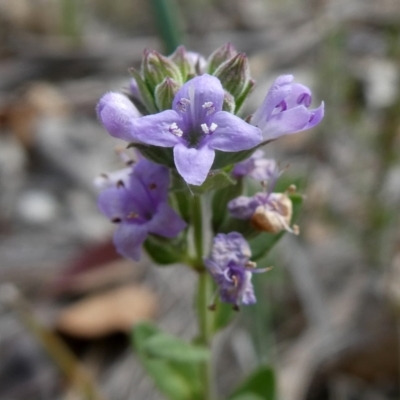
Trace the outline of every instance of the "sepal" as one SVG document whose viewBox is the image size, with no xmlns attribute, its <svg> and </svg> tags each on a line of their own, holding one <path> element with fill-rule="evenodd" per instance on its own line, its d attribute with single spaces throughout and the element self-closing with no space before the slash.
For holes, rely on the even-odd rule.
<svg viewBox="0 0 400 400">
<path fill-rule="evenodd" d="M 170 168 L 175 168 L 172 148 L 159 147 L 155 146 L 138 143 L 130 143 L 127 148 L 133 147 L 137 148 L 143 156 L 149 160 L 154 162 L 158 164 L 164 165 Z"/>
<path fill-rule="evenodd" d="M 199 186 L 189 185 L 190 189 L 193 194 L 199 195 L 203 194 L 212 190 L 219 189 L 230 185 L 234 185 L 236 182 L 230 175 L 223 171 L 219 170 L 220 171 L 210 171 L 207 178 L 203 184 Z"/>
<path fill-rule="evenodd" d="M 181 84 L 183 83 L 182 76 L 176 64 L 170 59 L 162 55 L 156 51 L 152 50 L 153 51 L 145 51 L 142 62 L 142 75 L 145 81 L 151 92 L 154 92 L 155 88 L 159 84 L 167 77 L 169 77 L 173 79 L 177 82 Z"/>
<path fill-rule="evenodd" d="M 227 90 L 235 99 L 239 97 L 245 90 L 248 86 L 250 81 L 250 68 L 249 64 L 248 59 L 245 53 L 240 53 L 235 56 L 222 64 L 214 71 L 213 75 L 217 77 L 221 82 L 225 90 Z"/>
<path fill-rule="evenodd" d="M 157 111 L 157 107 L 154 100 L 153 95 L 138 71 L 131 67 L 128 71 L 132 76 L 135 80 L 137 87 L 137 89 L 140 94 L 141 100 L 146 109 L 148 113 L 156 113 Z"/>
<path fill-rule="evenodd" d="M 223 45 L 216 50 L 209 56 L 208 61 L 207 71 L 209 74 L 213 74 L 216 69 L 222 64 L 237 55 L 237 52 L 235 48 L 231 43 L 228 43 Z"/>
<path fill-rule="evenodd" d="M 186 253 L 185 242 L 179 239 L 171 240 L 166 239 L 153 235 L 149 235 L 144 243 L 144 247 L 147 253 L 152 260 L 156 263 L 160 265 L 169 265 L 178 263 L 184 261 L 181 256 Z"/>
<path fill-rule="evenodd" d="M 160 84 L 156 86 L 154 96 L 157 107 L 159 111 L 167 110 L 172 108 L 172 102 L 176 93 L 180 87 L 178 83 L 174 80 L 172 78 L 166 77 Z"/>
</svg>

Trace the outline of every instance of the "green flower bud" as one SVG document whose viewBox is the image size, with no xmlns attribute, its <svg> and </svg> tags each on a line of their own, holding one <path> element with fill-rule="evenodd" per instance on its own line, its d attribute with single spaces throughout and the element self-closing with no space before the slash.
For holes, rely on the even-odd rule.
<svg viewBox="0 0 400 400">
<path fill-rule="evenodd" d="M 179 89 L 180 85 L 172 79 L 167 76 L 155 89 L 155 100 L 157 107 L 159 111 L 167 110 L 172 108 L 172 102 L 176 93 Z"/>
<path fill-rule="evenodd" d="M 150 90 L 150 91 L 154 93 L 155 87 L 163 81 L 167 77 L 173 78 L 176 82 L 183 83 L 181 74 L 177 65 L 173 61 L 168 58 L 163 56 L 159 52 L 152 50 L 154 51 L 146 51 L 143 58 L 142 63 L 142 74 L 144 79 Z"/>
<path fill-rule="evenodd" d="M 234 57 L 220 65 L 217 69 L 213 74 L 215 76 L 220 80 L 225 90 L 227 90 L 235 99 L 241 95 L 247 87 L 250 81 L 250 69 L 248 59 L 245 53 L 239 53 Z"/>
<path fill-rule="evenodd" d="M 146 109 L 149 113 L 153 113 L 157 112 L 157 108 L 154 101 L 153 95 L 149 88 L 146 84 L 139 72 L 133 68 L 131 68 L 128 70 L 134 79 L 135 79 L 142 102 Z"/>
<path fill-rule="evenodd" d="M 184 83 L 191 71 L 191 66 L 188 59 L 187 58 L 186 54 L 186 50 L 184 46 L 179 46 L 169 57 L 169 59 L 173 61 L 175 63 L 179 70 L 181 74 L 183 81 Z"/>
<path fill-rule="evenodd" d="M 210 55 L 207 62 L 208 62 L 208 72 L 209 74 L 213 74 L 216 69 L 222 64 L 237 55 L 237 52 L 235 48 L 231 43 L 227 43 L 216 50 Z"/>
<path fill-rule="evenodd" d="M 225 91 L 223 103 L 223 111 L 228 111 L 226 112 L 234 113 L 235 109 L 235 100 L 233 96 L 229 93 L 226 91 Z"/>
</svg>

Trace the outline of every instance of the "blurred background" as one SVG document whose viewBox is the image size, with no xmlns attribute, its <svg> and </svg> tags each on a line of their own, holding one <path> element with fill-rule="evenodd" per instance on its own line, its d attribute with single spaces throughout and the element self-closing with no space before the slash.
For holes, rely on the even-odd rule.
<svg viewBox="0 0 400 400">
<path fill-rule="evenodd" d="M 214 351 L 218 394 L 225 396 L 232 392 L 239 378 L 245 377 L 258 363 L 270 363 L 276 368 L 281 400 L 392 400 L 400 398 L 400 217 L 400 1 L 389 0 L 0 0 L 0 360 L 0 400 L 81 400 L 88 386 L 97 386 L 108 400 L 161 399 L 129 348 L 129 328 L 141 318 L 155 319 L 164 330 L 190 340 L 197 330 L 191 302 L 196 276 L 182 267 L 150 268 L 147 258 L 137 264 L 118 258 L 111 243 L 112 226 L 97 210 L 93 177 L 122 166 L 114 151 L 116 144 L 96 119 L 94 108 L 101 95 L 108 90 L 126 90 L 129 84 L 128 67 L 139 65 L 144 47 L 170 54 L 178 43 L 207 56 L 217 47 L 229 41 L 248 55 L 257 86 L 245 107 L 244 114 L 255 111 L 275 77 L 286 72 L 313 89 L 315 106 L 325 100 L 326 116 L 318 128 L 268 144 L 266 154 L 289 166 L 281 180 L 295 184 L 306 197 L 300 219 L 300 237 L 287 235 L 260 266 L 275 265 L 273 270 L 254 279 L 258 296 L 258 305 L 242 310 L 236 322 L 217 336 Z M 75 373 L 83 364 L 87 372 Z"/>
</svg>

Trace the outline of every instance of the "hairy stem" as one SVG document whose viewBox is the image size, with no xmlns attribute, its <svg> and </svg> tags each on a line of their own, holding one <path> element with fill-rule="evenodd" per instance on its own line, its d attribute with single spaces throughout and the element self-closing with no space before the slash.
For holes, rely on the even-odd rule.
<svg viewBox="0 0 400 400">
<path fill-rule="evenodd" d="M 209 302 L 212 296 L 213 284 L 210 275 L 207 273 L 203 263 L 203 219 L 201 197 L 196 195 L 193 197 L 192 210 L 192 218 L 195 253 L 195 267 L 199 275 L 197 299 L 197 311 L 199 330 L 199 335 L 196 341 L 205 346 L 210 347 L 213 333 L 213 322 L 214 314 L 208 308 Z M 204 391 L 204 400 L 211 400 L 212 396 L 211 381 L 211 361 L 207 361 L 202 365 L 201 369 Z"/>
</svg>

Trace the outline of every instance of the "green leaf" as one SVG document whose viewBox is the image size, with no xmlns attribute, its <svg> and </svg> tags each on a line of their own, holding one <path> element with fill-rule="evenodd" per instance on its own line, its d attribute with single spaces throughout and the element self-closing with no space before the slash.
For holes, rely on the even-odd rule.
<svg viewBox="0 0 400 400">
<path fill-rule="evenodd" d="M 229 398 L 229 400 L 233 400 L 256 399 L 259 397 L 264 400 L 275 400 L 275 376 L 274 372 L 272 368 L 268 366 L 262 366 L 252 373 L 239 387 Z M 247 397 L 251 395 L 258 397 Z M 238 397 L 240 396 L 248 396 L 246 397 Z"/>
<path fill-rule="evenodd" d="M 182 262 L 182 254 L 185 254 L 185 250 L 183 247 L 181 242 L 176 240 L 170 240 L 150 235 L 144 243 L 144 247 L 146 251 L 153 261 L 159 264 L 164 265 L 172 264 Z"/>
<path fill-rule="evenodd" d="M 233 185 L 237 182 L 229 176 L 226 172 L 219 170 L 221 171 L 211 171 L 205 182 L 201 186 L 190 185 L 190 190 L 196 195 L 200 195 L 212 190 L 219 189 L 231 185 Z"/>
<path fill-rule="evenodd" d="M 212 225 L 214 232 L 218 232 L 218 230 L 223 223 L 226 217 L 227 213 L 227 205 L 229 201 L 241 195 L 243 190 L 243 180 L 239 179 L 235 185 L 231 185 L 229 186 L 215 191 L 212 201 Z"/>
<path fill-rule="evenodd" d="M 166 334 L 159 333 L 159 334 L 153 336 L 145 342 L 144 350 L 149 356 L 167 360 L 188 363 L 197 363 L 206 361 L 210 356 L 210 352 L 206 347 L 198 345 L 193 345 L 182 340 Z"/>
<path fill-rule="evenodd" d="M 215 313 L 214 322 L 214 332 L 216 332 L 224 328 L 230 323 L 237 313 L 237 312 L 233 310 L 232 304 L 226 303 L 219 301 L 216 304 L 216 308 L 214 312 Z"/>
<path fill-rule="evenodd" d="M 127 147 L 134 147 L 138 149 L 144 157 L 158 164 L 164 165 L 170 168 L 175 168 L 172 148 L 166 148 L 149 145 L 147 145 L 136 143 L 132 143 Z"/>
<path fill-rule="evenodd" d="M 133 345 L 144 368 L 154 381 L 158 389 L 170 400 L 202 400 L 204 396 L 199 367 L 195 364 L 171 361 L 156 357 L 148 353 L 148 342 L 163 334 L 155 327 L 147 322 L 136 325 L 132 333 Z"/>
<path fill-rule="evenodd" d="M 215 151 L 215 159 L 211 169 L 220 169 L 230 165 L 232 165 L 248 158 L 253 154 L 257 147 L 254 148 L 237 152 L 229 152 Z"/>
</svg>

